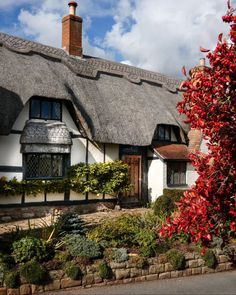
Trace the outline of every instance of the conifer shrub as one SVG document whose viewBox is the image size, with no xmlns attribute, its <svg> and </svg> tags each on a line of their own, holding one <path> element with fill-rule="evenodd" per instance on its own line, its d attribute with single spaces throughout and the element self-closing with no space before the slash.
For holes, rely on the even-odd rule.
<svg viewBox="0 0 236 295">
<path fill-rule="evenodd" d="M 86 231 L 86 223 L 80 218 L 79 214 L 71 212 L 67 212 L 61 215 L 60 215 L 56 222 L 55 226 L 57 229 L 59 233 L 71 234 L 75 234 L 84 235 Z"/>
<path fill-rule="evenodd" d="M 34 260 L 31 260 L 20 266 L 20 275 L 30 284 L 42 284 L 43 280 L 44 282 L 47 277 L 47 273 L 46 270 L 42 267 L 40 263 Z"/>
<path fill-rule="evenodd" d="M 203 256 L 203 258 L 205 262 L 206 266 L 208 266 L 210 268 L 215 268 L 217 265 L 217 259 L 214 252 L 212 251 L 214 250 L 209 249 L 208 248 Z"/>
<path fill-rule="evenodd" d="M 185 269 L 186 262 L 185 257 L 183 253 L 177 250 L 174 249 L 167 252 L 167 258 L 168 260 L 171 264 L 173 266 L 174 270 L 181 270 Z"/>
<path fill-rule="evenodd" d="M 99 276 L 103 279 L 111 279 L 112 277 L 112 270 L 110 266 L 108 265 L 106 261 L 101 261 L 103 262 L 99 263 L 98 268 L 98 272 Z"/>
<path fill-rule="evenodd" d="M 83 236 L 74 234 L 72 235 L 67 235 L 65 238 L 66 244 L 66 248 L 69 254 L 73 257 L 86 257 L 92 259 L 97 258 L 101 256 L 101 250 L 99 245 L 96 241 L 90 240 Z"/>
<path fill-rule="evenodd" d="M 83 275 L 83 274 L 79 266 L 78 267 L 74 261 L 68 261 L 70 262 L 66 262 L 63 269 L 64 269 L 64 271 L 67 276 L 68 277 L 73 280 L 76 280 L 82 277 Z"/>
</svg>

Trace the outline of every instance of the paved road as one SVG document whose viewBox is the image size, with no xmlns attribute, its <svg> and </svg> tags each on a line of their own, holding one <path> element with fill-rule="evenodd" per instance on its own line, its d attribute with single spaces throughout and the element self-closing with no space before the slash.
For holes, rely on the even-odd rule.
<svg viewBox="0 0 236 295">
<path fill-rule="evenodd" d="M 132 284 L 113 286 L 85 289 L 75 289 L 68 291 L 62 290 L 64 291 L 52 292 L 48 293 L 48 295 L 117 295 L 154 295 L 158 294 L 163 295 L 208 295 L 236 295 L 236 271 L 230 271 L 232 272 L 227 272 L 205 275 L 194 276 L 175 279 L 169 279 L 147 282 Z"/>
</svg>

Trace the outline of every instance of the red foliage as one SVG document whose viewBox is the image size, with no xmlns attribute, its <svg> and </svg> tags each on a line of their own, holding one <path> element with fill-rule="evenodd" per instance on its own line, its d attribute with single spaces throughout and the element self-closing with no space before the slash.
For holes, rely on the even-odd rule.
<svg viewBox="0 0 236 295">
<path fill-rule="evenodd" d="M 200 67 L 193 69 L 191 77 L 183 83 L 182 87 L 186 90 L 183 95 L 183 101 L 178 104 L 179 112 L 185 114 L 192 128 L 201 129 L 205 140 L 207 141 L 208 153 L 191 154 L 190 157 L 199 175 L 195 185 L 188 191 L 184 193 L 184 195 L 177 205 L 178 209 L 171 217 L 166 220 L 166 224 L 161 229 L 160 234 L 171 237 L 176 233 L 185 233 L 189 235 L 192 241 L 200 241 L 205 245 L 211 240 L 214 235 L 227 239 L 230 235 L 235 237 L 236 229 L 236 126 L 236 17 L 232 8 L 228 3 L 229 7 L 228 15 L 223 16 L 223 21 L 230 24 L 230 40 L 222 39 L 222 34 L 219 35 L 217 45 L 214 51 L 208 53 L 207 56 L 210 66 L 204 68 Z M 208 51 L 202 48 L 201 51 Z"/>
</svg>

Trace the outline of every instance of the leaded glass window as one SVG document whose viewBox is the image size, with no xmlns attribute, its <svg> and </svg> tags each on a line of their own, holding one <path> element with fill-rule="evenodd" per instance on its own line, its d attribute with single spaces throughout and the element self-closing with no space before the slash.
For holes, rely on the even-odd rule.
<svg viewBox="0 0 236 295">
<path fill-rule="evenodd" d="M 163 141 L 171 141 L 171 126 L 167 125 L 158 125 L 158 126 L 155 132 L 154 136 L 154 140 Z"/>
<path fill-rule="evenodd" d="M 44 119 L 47 120 L 61 120 L 62 118 L 62 116 L 61 111 L 62 113 L 61 103 L 56 101 L 44 99 L 37 98 L 33 98 L 31 99 L 30 110 L 30 118 Z"/>
<path fill-rule="evenodd" d="M 60 178 L 64 176 L 64 171 L 65 155 L 61 154 L 25 154 L 25 173 L 26 179 L 39 179 L 56 178 Z"/>
<path fill-rule="evenodd" d="M 170 161 L 172 162 L 167 162 L 167 185 L 170 186 L 175 186 L 186 185 L 186 162 L 178 162 Z"/>
</svg>

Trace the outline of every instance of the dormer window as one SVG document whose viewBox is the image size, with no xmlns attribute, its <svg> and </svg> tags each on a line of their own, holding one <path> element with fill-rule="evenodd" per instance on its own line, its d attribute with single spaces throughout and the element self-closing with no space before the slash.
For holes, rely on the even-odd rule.
<svg viewBox="0 0 236 295">
<path fill-rule="evenodd" d="M 48 99 L 34 98 L 31 99 L 30 108 L 30 118 L 33 119 L 55 120 L 57 120 L 61 121 L 62 119 L 62 110 L 61 103 L 57 101 Z"/>
<path fill-rule="evenodd" d="M 158 126 L 155 133 L 154 138 L 155 141 L 171 141 L 171 126 L 167 125 L 158 125 Z"/>
</svg>

